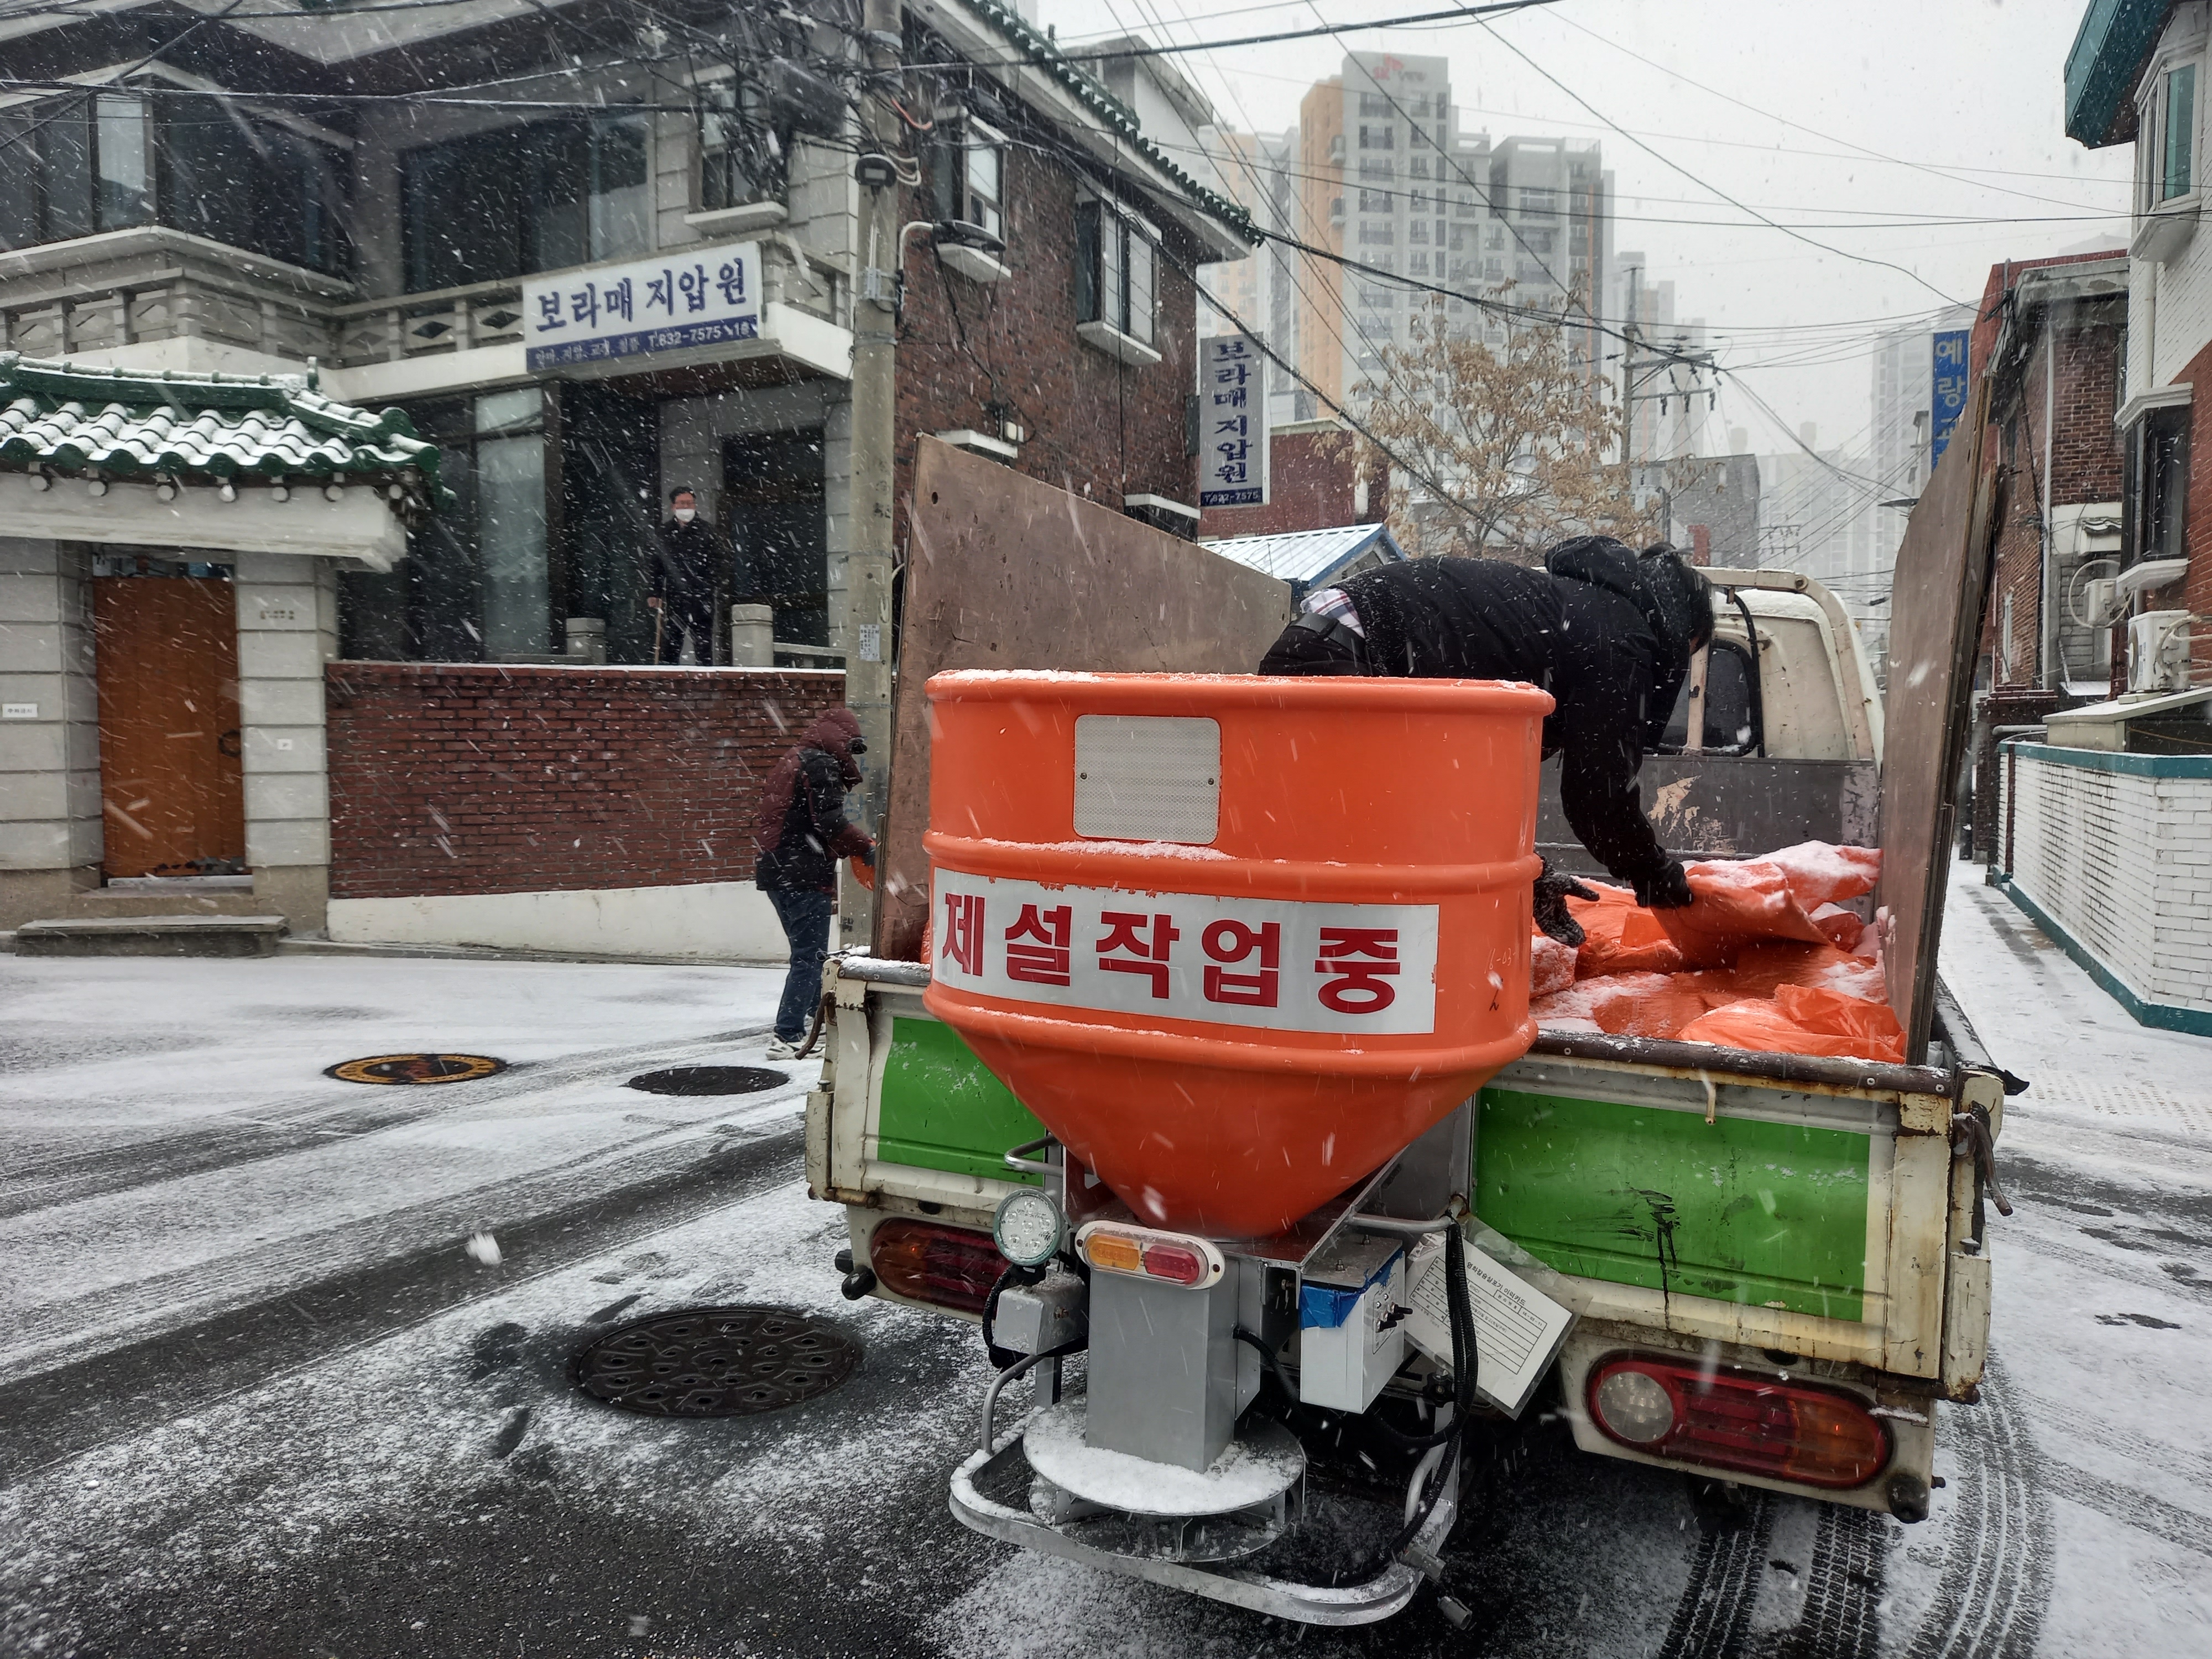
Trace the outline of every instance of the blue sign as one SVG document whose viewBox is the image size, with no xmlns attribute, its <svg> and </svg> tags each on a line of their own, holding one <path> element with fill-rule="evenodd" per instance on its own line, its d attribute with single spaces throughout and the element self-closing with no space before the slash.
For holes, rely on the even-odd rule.
<svg viewBox="0 0 2212 1659">
<path fill-rule="evenodd" d="M 1969 330 L 1939 331 L 1933 336 L 1930 475 L 1941 461 L 1953 432 L 1965 410 L 1969 381 Z"/>
</svg>

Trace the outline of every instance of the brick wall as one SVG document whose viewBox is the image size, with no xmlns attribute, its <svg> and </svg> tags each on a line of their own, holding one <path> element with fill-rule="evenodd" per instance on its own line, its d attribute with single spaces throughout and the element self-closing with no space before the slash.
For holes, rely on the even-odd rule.
<svg viewBox="0 0 2212 1659">
<path fill-rule="evenodd" d="M 1270 435 L 1270 500 L 1265 506 L 1208 509 L 1201 520 L 1199 534 L 1207 539 L 1282 533 L 1380 521 L 1385 515 L 1388 492 L 1379 468 L 1370 477 L 1362 508 L 1356 441 L 1350 431 L 1332 422 L 1275 432 Z"/>
<path fill-rule="evenodd" d="M 338 662 L 326 668 L 333 899 L 612 889 L 751 880 L 756 856 L 751 835 L 759 782 L 816 714 L 842 700 L 842 675 L 823 672 Z"/>
<path fill-rule="evenodd" d="M 2115 307 L 2043 312 L 2041 329 L 2017 378 L 2002 385 L 1992 432 L 1999 448 L 1984 466 L 2004 466 L 1998 539 L 1982 649 L 1993 663 L 1995 685 L 2022 687 L 2039 683 L 2044 566 L 2043 500 L 2046 491 L 2052 507 L 2118 501 L 2123 489 L 2124 449 L 2115 425 L 2120 337 Z M 2063 580 L 2055 595 L 2057 626 L 2067 625 Z M 2013 619 L 2008 635 L 2004 623 L 2008 598 Z M 2069 560 L 2060 568 L 2062 580 L 2074 567 Z"/>
<path fill-rule="evenodd" d="M 994 284 L 978 284 L 945 266 L 924 248 L 911 256 L 897 374 L 896 537 L 903 546 L 918 436 L 948 429 L 975 428 L 997 437 L 1000 428 L 985 406 L 1000 404 L 1027 430 L 1014 470 L 1119 510 L 1123 495 L 1150 493 L 1194 507 L 1196 463 L 1184 453 L 1184 399 L 1195 387 L 1195 286 L 1182 267 L 1194 262 L 1195 251 L 1172 225 L 1159 225 L 1167 251 L 1157 254 L 1155 345 L 1163 361 L 1149 367 L 1131 367 L 1080 341 L 1076 335 L 1076 179 L 1053 160 L 1017 143 L 1005 149 L 1005 252 L 1000 257 L 1013 275 Z M 915 216 L 925 216 L 927 197 L 916 196 Z"/>
<path fill-rule="evenodd" d="M 2212 775 L 2200 758 L 2100 754 L 2021 744 L 2010 774 L 2015 793 L 2010 805 L 2010 877 L 2015 886 L 2142 1001 L 2200 1012 L 2212 1012 Z"/>
</svg>

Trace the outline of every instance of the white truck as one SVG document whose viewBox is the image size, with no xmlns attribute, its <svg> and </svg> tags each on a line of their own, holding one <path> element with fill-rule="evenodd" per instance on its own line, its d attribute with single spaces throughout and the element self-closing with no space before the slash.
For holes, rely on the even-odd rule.
<svg viewBox="0 0 2212 1659">
<path fill-rule="evenodd" d="M 1266 1312 L 1283 1344 L 1267 1366 L 1292 1403 L 1333 1405 L 1324 1419 L 1373 1420 L 1394 1444 L 1449 1413 L 1437 1365 L 1413 1352 L 1363 1401 L 1301 1364 L 1321 1336 L 1300 1294 L 1340 1279 L 1348 1240 L 1436 1216 L 1449 1195 L 1464 1194 L 1476 1243 L 1524 1271 L 1575 1315 L 1547 1383 L 1585 1451 L 1918 1519 L 1927 1513 L 1937 1404 L 1976 1400 L 1987 1334 L 1990 1270 L 1984 1221 L 2006 1084 L 1950 1000 L 1938 992 L 1934 1040 L 1914 1065 L 1784 1056 L 1596 1034 L 1547 1034 L 1437 1129 L 1315 1222 L 1281 1261 L 1283 1306 Z M 978 1322 L 1009 1271 L 992 1228 L 1010 1198 L 1041 1188 L 1066 1211 L 1085 1202 L 1038 1121 L 924 1005 L 927 966 L 852 955 L 834 963 L 826 983 L 825 1072 L 807 1107 L 806 1170 L 813 1196 L 846 1207 L 845 1290 Z M 1744 855 L 1808 839 L 1879 845 L 1882 712 L 1853 628 L 1832 594 L 1797 573 L 1717 571 L 1716 639 L 1694 665 L 1668 748 L 1648 763 L 1646 799 L 1666 843 L 1693 857 Z M 1413 1596 L 1450 1519 L 1455 1487 L 1382 1572 L 1350 1587 L 1304 1581 L 1268 1551 L 1231 1560 L 1000 1496 L 1019 1440 L 996 1443 L 987 1407 L 983 1443 L 955 1477 L 953 1508 L 965 1523 L 1016 1543 L 1300 1620 L 1341 1625 L 1387 1617 Z M 1548 776 L 1538 846 L 1567 868 L 1589 867 L 1564 829 Z M 1261 1393 L 1259 1360 L 1239 1354 L 1239 1401 Z M 1039 1354 L 1050 1318 L 1024 1314 Z"/>
</svg>

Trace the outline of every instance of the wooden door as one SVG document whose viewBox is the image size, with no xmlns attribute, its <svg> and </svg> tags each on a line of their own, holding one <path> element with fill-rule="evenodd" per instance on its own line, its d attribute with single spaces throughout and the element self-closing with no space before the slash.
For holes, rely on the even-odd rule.
<svg viewBox="0 0 2212 1659">
<path fill-rule="evenodd" d="M 101 788 L 107 878 L 204 873 L 212 863 L 243 860 L 245 844 L 234 589 L 227 580 L 149 576 L 96 579 L 94 585 Z"/>
</svg>

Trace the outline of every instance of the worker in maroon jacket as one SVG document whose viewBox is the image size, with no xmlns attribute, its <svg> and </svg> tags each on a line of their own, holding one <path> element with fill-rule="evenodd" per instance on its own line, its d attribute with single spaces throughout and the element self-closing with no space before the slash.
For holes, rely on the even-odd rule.
<svg viewBox="0 0 2212 1659">
<path fill-rule="evenodd" d="M 842 857 L 855 856 L 873 867 L 873 841 L 844 816 L 844 793 L 862 780 L 856 757 L 866 751 L 857 719 L 842 706 L 822 714 L 769 775 L 755 835 L 759 851 L 755 880 L 775 908 L 789 945 L 789 966 L 768 1057 L 794 1058 L 820 994 L 822 971 L 835 905 L 836 864 Z"/>
</svg>

